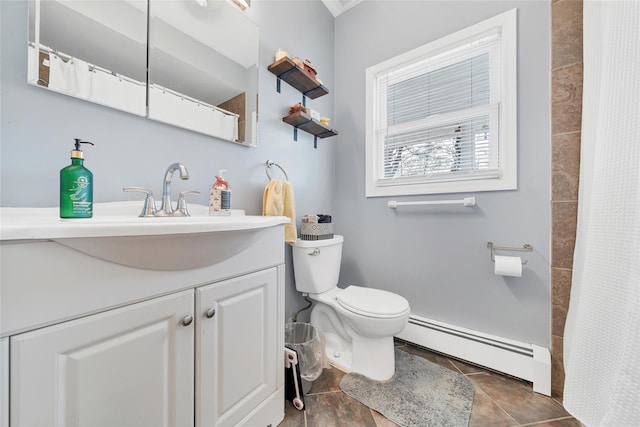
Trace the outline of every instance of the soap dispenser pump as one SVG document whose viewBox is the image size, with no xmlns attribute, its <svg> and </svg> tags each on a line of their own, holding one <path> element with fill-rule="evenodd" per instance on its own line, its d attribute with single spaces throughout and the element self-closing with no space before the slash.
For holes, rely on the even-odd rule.
<svg viewBox="0 0 640 427">
<path fill-rule="evenodd" d="M 91 218 L 93 213 L 93 174 L 83 165 L 84 161 L 84 154 L 80 149 L 80 144 L 87 144 L 94 145 L 93 143 L 75 138 L 75 147 L 71 152 L 71 164 L 60 171 L 60 218 Z"/>
<path fill-rule="evenodd" d="M 209 215 L 231 215 L 231 191 L 229 183 L 224 179 L 223 175 L 226 170 L 220 170 L 218 175 L 216 175 L 216 182 L 212 185 L 210 193 Z"/>
</svg>

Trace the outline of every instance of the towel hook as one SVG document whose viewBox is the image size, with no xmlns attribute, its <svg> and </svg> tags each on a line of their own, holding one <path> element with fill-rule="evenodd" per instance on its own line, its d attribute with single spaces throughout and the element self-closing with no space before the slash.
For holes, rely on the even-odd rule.
<svg viewBox="0 0 640 427">
<path fill-rule="evenodd" d="M 281 170 L 285 177 L 287 181 L 289 180 L 288 176 L 285 170 L 278 164 L 271 160 L 267 160 L 265 164 L 265 172 L 269 180 L 273 180 L 269 174 L 269 169 L 273 166 L 275 166 Z"/>
</svg>

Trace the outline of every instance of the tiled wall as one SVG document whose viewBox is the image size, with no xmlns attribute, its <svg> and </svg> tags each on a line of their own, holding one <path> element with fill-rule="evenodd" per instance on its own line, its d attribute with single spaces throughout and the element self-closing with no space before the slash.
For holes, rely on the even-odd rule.
<svg viewBox="0 0 640 427">
<path fill-rule="evenodd" d="M 572 273 L 573 254 L 575 242 L 579 175 L 582 104 L 583 59 L 582 54 L 582 20 L 583 0 L 552 0 L 552 21 L 552 86 L 551 90 L 552 114 L 552 256 L 551 264 L 552 300 L 552 396 L 562 397 L 564 380 L 563 357 L 563 339 L 564 327 L 569 301 Z"/>
</svg>

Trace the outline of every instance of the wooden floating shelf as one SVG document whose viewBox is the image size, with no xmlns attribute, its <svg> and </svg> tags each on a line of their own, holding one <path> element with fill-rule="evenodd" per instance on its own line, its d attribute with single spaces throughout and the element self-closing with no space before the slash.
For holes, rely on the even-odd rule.
<svg viewBox="0 0 640 427">
<path fill-rule="evenodd" d="M 288 57 L 284 57 L 268 66 L 268 70 L 282 80 L 283 80 L 299 91 L 305 96 L 314 99 L 329 93 L 329 90 L 308 73 L 294 63 L 292 59 Z"/>
<path fill-rule="evenodd" d="M 329 127 L 314 119 L 303 111 L 299 111 L 283 118 L 283 121 L 290 125 L 313 135 L 319 138 L 324 138 L 334 136 L 338 134 L 336 130 Z"/>
</svg>

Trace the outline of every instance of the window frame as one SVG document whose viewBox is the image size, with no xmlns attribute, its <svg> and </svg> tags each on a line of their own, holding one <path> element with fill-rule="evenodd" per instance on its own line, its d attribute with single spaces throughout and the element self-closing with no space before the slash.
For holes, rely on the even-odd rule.
<svg viewBox="0 0 640 427">
<path fill-rule="evenodd" d="M 517 189 L 517 9 L 513 9 L 494 17 L 367 68 L 366 73 L 366 132 L 365 136 L 366 174 L 366 197 L 371 197 L 469 192 L 510 190 Z M 490 106 L 498 110 L 496 116 L 492 115 L 492 129 L 497 120 L 499 165 L 497 170 L 483 177 L 481 173 L 474 173 L 470 179 L 453 173 L 449 176 L 442 174 L 436 178 L 427 176 L 384 179 L 384 139 L 378 127 L 378 117 L 386 109 L 386 105 L 378 105 L 378 77 L 386 74 L 404 64 L 411 66 L 428 58 L 454 56 L 453 50 L 485 37 L 492 32 L 498 31 L 501 35 L 500 51 L 501 59 L 499 70 L 491 70 L 490 79 L 497 79 L 500 94 L 497 106 Z M 440 120 L 437 116 L 425 120 Z"/>
</svg>

